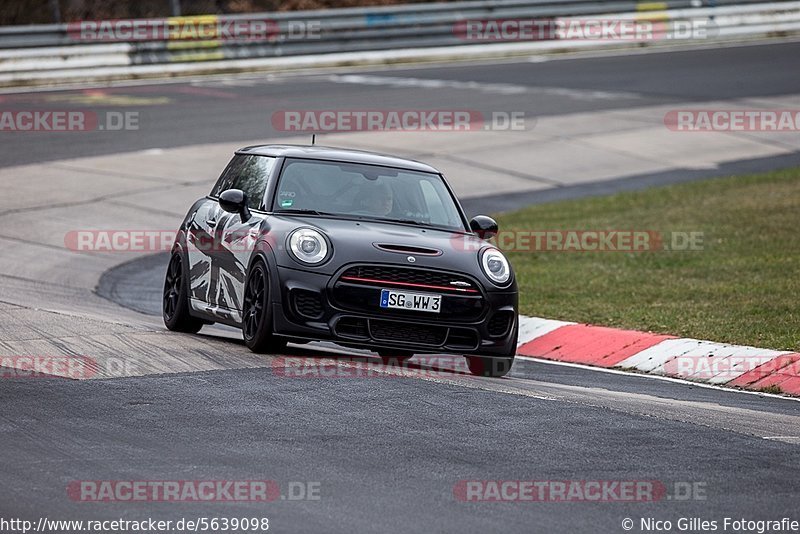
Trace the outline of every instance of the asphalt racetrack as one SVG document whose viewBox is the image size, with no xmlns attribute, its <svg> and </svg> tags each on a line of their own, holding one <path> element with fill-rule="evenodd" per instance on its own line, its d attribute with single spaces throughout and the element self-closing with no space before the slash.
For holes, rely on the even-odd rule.
<svg viewBox="0 0 800 534">
<path fill-rule="evenodd" d="M 677 532 L 679 518 L 723 519 L 799 519 L 800 405 L 795 399 L 711 388 L 689 383 L 519 359 L 508 378 L 488 379 L 464 375 L 453 360 L 421 360 L 412 376 L 390 369 L 355 372 L 350 351 L 330 345 L 291 346 L 287 355 L 342 359 L 331 376 L 287 376 L 279 356 L 251 354 L 233 329 L 212 326 L 193 336 L 166 332 L 160 319 L 159 300 L 166 255 L 78 254 L 64 249 L 64 233 L 77 228 L 175 228 L 192 202 L 208 190 L 234 148 L 253 141 L 301 136 L 275 129 L 271 114 L 279 109 L 444 108 L 524 112 L 531 130 L 503 137 L 494 133 L 438 139 L 357 133 L 321 135 L 321 141 L 409 155 L 445 167 L 469 214 L 500 211 L 538 202 L 800 164 L 798 137 L 731 135 L 707 143 L 663 134 L 663 111 L 688 106 L 748 105 L 774 108 L 796 106 L 800 92 L 800 42 L 716 49 L 363 70 L 335 70 L 283 76 L 244 76 L 0 95 L 4 109 L 66 108 L 138 112 L 140 131 L 0 134 L 0 181 L 5 189 L 0 208 L 0 354 L 86 354 L 102 362 L 122 362 L 124 369 L 85 380 L 10 378 L 0 380 L 2 466 L 0 516 L 30 519 L 147 519 L 268 517 L 271 532 L 623 532 L 623 519 L 633 519 L 632 532 L 643 532 L 641 519 L 669 520 Z M 281 490 L 268 502 L 84 502 L 68 489 L 81 481 L 270 480 Z M 466 481 L 553 481 L 649 482 L 664 490 L 653 499 L 577 499 L 571 502 L 477 502 L 463 497 Z M 531 157 L 541 143 L 551 148 Z"/>
</svg>

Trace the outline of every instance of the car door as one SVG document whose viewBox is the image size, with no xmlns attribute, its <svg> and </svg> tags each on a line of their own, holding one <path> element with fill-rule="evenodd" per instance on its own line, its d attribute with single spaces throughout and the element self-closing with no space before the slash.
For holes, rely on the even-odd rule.
<svg viewBox="0 0 800 534">
<path fill-rule="evenodd" d="M 224 212 L 217 204 L 216 218 L 208 223 L 214 226 L 214 245 L 210 251 L 211 259 L 209 274 L 209 303 L 216 306 L 216 314 L 240 323 L 247 266 L 263 220 L 265 216 L 264 195 L 269 177 L 275 163 L 275 158 L 255 155 L 238 155 L 230 167 L 231 179 L 229 189 L 240 189 L 247 195 L 251 218 L 243 222 L 240 214 Z"/>
<path fill-rule="evenodd" d="M 215 305 L 214 293 L 211 289 L 212 250 L 218 246 L 217 242 L 216 228 L 218 221 L 224 212 L 216 200 L 221 192 L 231 188 L 235 177 L 235 164 L 241 156 L 237 155 L 230 162 L 217 181 L 208 198 L 198 204 L 187 225 L 186 236 L 187 257 L 189 265 L 190 283 L 189 289 L 192 307 L 198 311 L 212 312 Z"/>
</svg>

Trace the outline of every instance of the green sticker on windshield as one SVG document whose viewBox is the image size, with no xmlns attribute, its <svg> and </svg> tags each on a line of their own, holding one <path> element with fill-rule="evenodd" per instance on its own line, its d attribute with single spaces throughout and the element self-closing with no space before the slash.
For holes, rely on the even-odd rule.
<svg viewBox="0 0 800 534">
<path fill-rule="evenodd" d="M 294 201 L 291 199 L 281 200 L 281 207 L 286 208 L 290 207 L 292 206 Z"/>
</svg>

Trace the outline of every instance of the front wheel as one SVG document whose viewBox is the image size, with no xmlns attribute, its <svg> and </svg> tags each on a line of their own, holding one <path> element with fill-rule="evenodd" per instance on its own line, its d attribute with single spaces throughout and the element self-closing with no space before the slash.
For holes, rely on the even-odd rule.
<svg viewBox="0 0 800 534">
<path fill-rule="evenodd" d="M 165 278 L 162 299 L 162 314 L 165 325 L 171 331 L 194 333 L 198 332 L 203 326 L 203 321 L 191 316 L 189 312 L 188 291 L 189 283 L 180 252 L 176 251 L 172 254 Z"/>
<path fill-rule="evenodd" d="M 250 270 L 245 290 L 242 317 L 242 330 L 245 343 L 251 351 L 258 353 L 281 351 L 285 346 L 285 342 L 272 334 L 272 318 L 269 294 L 269 281 L 266 267 L 263 262 L 257 261 Z"/>
<path fill-rule="evenodd" d="M 502 377 L 510 372 L 515 357 L 499 357 L 495 358 L 476 356 L 465 356 L 470 373 L 474 375 L 488 377 Z"/>
</svg>

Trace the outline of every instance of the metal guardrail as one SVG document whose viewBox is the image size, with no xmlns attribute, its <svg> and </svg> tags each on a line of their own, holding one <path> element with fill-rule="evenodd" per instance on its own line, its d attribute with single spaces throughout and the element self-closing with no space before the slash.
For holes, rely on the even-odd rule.
<svg viewBox="0 0 800 534">
<path fill-rule="evenodd" d="M 218 39 L 178 40 L 154 37 L 124 42 L 94 42 L 81 39 L 72 24 L 16 26 L 0 28 L 0 72 L 23 81 L 27 72 L 99 68 L 113 66 L 171 65 L 197 62 L 222 62 L 235 60 L 405 49 L 418 49 L 476 44 L 465 40 L 454 31 L 455 25 L 466 20 L 541 20 L 614 14 L 671 19 L 697 16 L 719 21 L 720 34 L 777 33 L 800 29 L 800 2 L 780 0 L 767 3 L 756 0 L 674 0 L 652 1 L 616 0 L 470 0 L 461 2 L 400 5 L 369 8 L 357 8 L 219 16 L 185 17 L 161 19 L 164 24 L 190 23 L 194 21 L 210 21 L 221 24 L 257 20 L 268 20 L 274 29 L 271 39 Z M 287 38 L 291 24 L 298 24 L 315 27 L 313 35 Z"/>
</svg>

